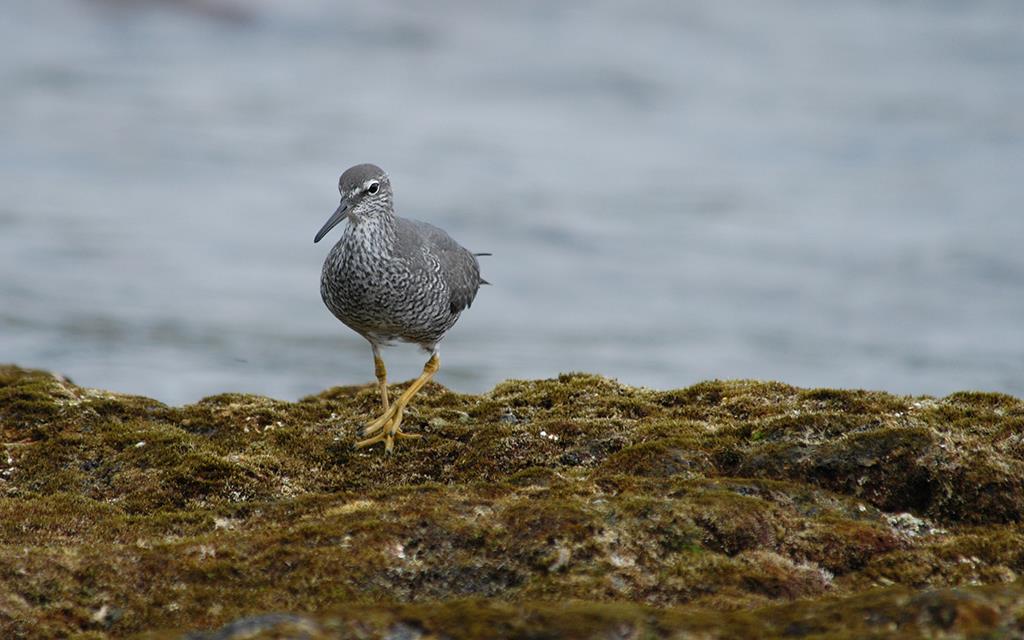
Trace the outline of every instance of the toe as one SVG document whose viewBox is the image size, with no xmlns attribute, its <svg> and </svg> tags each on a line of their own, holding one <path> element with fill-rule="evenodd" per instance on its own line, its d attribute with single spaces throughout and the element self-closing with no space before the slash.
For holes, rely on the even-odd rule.
<svg viewBox="0 0 1024 640">
<path fill-rule="evenodd" d="M 380 434 L 379 435 L 359 441 L 353 446 L 356 448 L 361 448 L 370 446 L 384 439 L 384 435 Z"/>
<path fill-rule="evenodd" d="M 398 405 L 396 404 L 386 411 L 380 416 L 368 424 L 364 429 L 364 433 L 367 434 L 373 433 L 384 427 L 389 421 L 393 420 L 397 412 Z"/>
</svg>

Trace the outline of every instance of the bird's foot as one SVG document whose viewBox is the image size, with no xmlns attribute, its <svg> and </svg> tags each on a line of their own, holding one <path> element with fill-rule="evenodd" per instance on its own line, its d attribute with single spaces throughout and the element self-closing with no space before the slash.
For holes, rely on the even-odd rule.
<svg viewBox="0 0 1024 640">
<path fill-rule="evenodd" d="M 416 439 L 422 436 L 418 434 L 412 434 L 403 432 L 400 427 L 404 412 L 404 406 L 396 402 L 378 418 L 366 426 L 364 430 L 364 435 L 376 434 L 355 444 L 356 448 L 367 447 L 382 441 L 385 443 L 385 451 L 389 453 L 393 450 L 395 439 Z"/>
<path fill-rule="evenodd" d="M 364 435 L 372 436 L 354 444 L 356 448 L 367 447 L 384 440 L 386 452 L 390 453 L 393 448 L 395 439 L 406 439 L 421 438 L 419 434 L 405 434 L 400 428 L 405 408 L 414 395 L 427 383 L 439 367 L 439 359 L 435 350 L 424 366 L 423 373 L 401 394 L 396 402 L 388 408 L 386 394 L 382 392 L 382 404 L 386 405 L 383 414 L 364 428 Z"/>
</svg>

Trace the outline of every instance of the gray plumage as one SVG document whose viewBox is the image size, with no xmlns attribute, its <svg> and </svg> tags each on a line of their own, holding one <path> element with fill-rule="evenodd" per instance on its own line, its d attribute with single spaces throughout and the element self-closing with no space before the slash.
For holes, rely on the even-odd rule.
<svg viewBox="0 0 1024 640">
<path fill-rule="evenodd" d="M 393 210 L 393 196 L 389 178 L 384 171 L 372 164 L 361 164 L 344 171 L 339 181 L 341 205 L 317 236 L 316 242 L 343 219 L 349 220 L 346 229 L 324 262 L 321 279 L 321 295 L 326 305 L 337 318 L 371 342 L 374 347 L 398 340 L 417 344 L 431 352 L 465 309 L 471 305 L 483 281 L 476 256 L 453 240 L 445 231 L 429 224 L 396 216 Z"/>
</svg>

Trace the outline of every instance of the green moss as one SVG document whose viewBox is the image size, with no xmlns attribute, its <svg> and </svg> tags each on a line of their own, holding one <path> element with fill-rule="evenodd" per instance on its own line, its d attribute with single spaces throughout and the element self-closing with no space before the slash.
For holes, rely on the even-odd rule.
<svg viewBox="0 0 1024 640">
<path fill-rule="evenodd" d="M 517 501 L 505 507 L 500 516 L 500 520 L 510 537 L 510 541 L 518 546 L 528 541 L 552 543 L 558 540 L 584 540 L 593 529 L 590 516 L 573 500 L 543 499 L 533 498 L 527 500 Z"/>
<path fill-rule="evenodd" d="M 29 372 L 14 368 L 5 368 L 2 373 L 5 384 L 0 385 L 0 417 L 3 421 L 4 437 L 12 440 L 37 439 L 46 437 L 52 432 L 45 426 L 59 418 L 62 412 L 62 407 L 69 396 L 55 378 L 35 372 Z"/>
<path fill-rule="evenodd" d="M 807 527 L 786 541 L 789 553 L 793 556 L 811 562 L 837 576 L 842 576 L 862 569 L 874 559 L 901 548 L 905 545 L 896 532 L 880 523 L 859 521 L 831 516 L 826 516 L 816 519 Z"/>
<path fill-rule="evenodd" d="M 602 463 L 601 472 L 608 474 L 623 474 L 629 476 L 652 477 L 664 477 L 679 476 L 692 477 L 712 474 L 714 470 L 708 455 L 696 447 L 692 439 L 673 438 L 642 443 L 617 452 L 609 457 Z"/>
<path fill-rule="evenodd" d="M 844 414 L 867 415 L 874 415 L 905 411 L 908 407 L 907 399 L 894 396 L 884 393 L 859 390 L 814 389 L 801 392 L 798 397 L 804 406 L 818 411 L 825 410 L 837 411 Z"/>
<path fill-rule="evenodd" d="M 946 434 L 924 426 L 900 426 L 836 431 L 833 436 L 818 431 L 809 436 L 804 426 L 811 423 L 801 421 L 793 436 L 773 429 L 774 422 L 756 433 L 773 433 L 715 452 L 715 460 L 724 473 L 743 476 L 780 477 L 812 482 L 828 489 L 861 498 L 881 509 L 894 512 L 909 511 L 926 514 L 942 522 L 1019 522 L 1024 508 L 1021 490 L 1024 468 L 1018 460 L 995 452 L 990 440 L 975 437 L 971 445 L 960 446 Z M 961 434 L 958 439 L 971 438 Z"/>
<path fill-rule="evenodd" d="M 432 383 L 414 403 L 404 425 L 424 439 L 399 443 L 394 455 L 352 448 L 360 428 L 378 409 L 374 385 L 334 388 L 294 403 L 243 394 L 221 394 L 184 407 L 168 407 L 150 399 L 82 388 L 44 372 L 0 366 L 0 636 L 100 638 L 217 627 L 239 619 L 239 632 L 266 638 L 302 632 L 314 637 L 435 634 L 459 638 L 502 637 L 666 637 L 686 632 L 704 637 L 873 637 L 899 630 L 927 635 L 1012 634 L 1024 602 L 1017 577 L 1024 572 L 1022 402 L 1000 394 L 960 393 L 940 400 L 862 391 L 804 390 L 774 382 L 714 381 L 665 392 L 631 388 L 598 376 L 571 373 L 552 380 L 505 382 L 483 396 L 458 395 Z M 310 612 L 296 616 L 258 618 L 267 611 Z"/>
<path fill-rule="evenodd" d="M 820 444 L 847 434 L 854 433 L 863 428 L 865 420 L 860 415 L 844 413 L 830 410 L 826 412 L 801 412 L 769 418 L 762 422 L 760 427 L 749 436 L 751 440 L 767 442 L 792 441 Z"/>
<path fill-rule="evenodd" d="M 711 490 L 695 495 L 691 501 L 694 519 L 706 532 L 706 544 L 715 550 L 728 555 L 734 555 L 742 551 L 753 549 L 778 549 L 785 529 L 792 524 L 787 514 L 777 506 L 758 497 L 746 496 L 732 492 Z"/>
<path fill-rule="evenodd" d="M 966 408 L 977 408 L 982 407 L 994 410 L 1000 410 L 1006 412 L 1016 412 L 1018 416 L 1024 408 L 1021 400 L 1007 394 L 971 391 L 952 393 L 944 399 L 944 402 Z"/>
</svg>

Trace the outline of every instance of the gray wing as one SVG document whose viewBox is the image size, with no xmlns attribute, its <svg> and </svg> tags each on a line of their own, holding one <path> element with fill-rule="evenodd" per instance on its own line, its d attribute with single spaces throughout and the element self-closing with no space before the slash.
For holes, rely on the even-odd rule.
<svg viewBox="0 0 1024 640">
<path fill-rule="evenodd" d="M 471 305 L 483 280 L 480 276 L 479 263 L 474 255 L 451 238 L 444 230 L 424 222 L 397 217 L 397 238 L 402 255 L 415 256 L 423 261 L 420 267 L 432 270 L 439 269 L 441 279 L 446 283 L 450 296 L 450 309 L 452 314 L 459 313 Z"/>
</svg>

